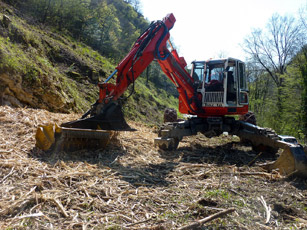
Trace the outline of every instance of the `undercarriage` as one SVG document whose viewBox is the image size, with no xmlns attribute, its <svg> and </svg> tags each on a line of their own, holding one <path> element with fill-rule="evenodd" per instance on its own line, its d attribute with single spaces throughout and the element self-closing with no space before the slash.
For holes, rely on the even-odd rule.
<svg viewBox="0 0 307 230">
<path fill-rule="evenodd" d="M 307 176 L 307 156 L 303 148 L 300 144 L 293 144 L 279 140 L 278 135 L 271 129 L 257 126 L 244 121 L 238 121 L 231 117 L 219 117 L 199 118 L 195 117 L 184 121 L 163 123 L 158 133 L 158 137 L 154 141 L 159 148 L 163 150 L 175 150 L 184 136 L 190 136 L 198 134 L 196 133 L 201 133 L 210 138 L 211 137 L 218 136 L 226 131 L 230 135 L 235 135 L 240 137 L 241 141 L 252 145 L 253 149 L 257 151 L 265 151 L 276 152 L 281 148 L 283 151 L 277 160 L 270 164 L 264 166 L 267 170 L 271 171 L 278 168 L 281 174 L 288 175 L 293 173 L 304 176 Z"/>
</svg>

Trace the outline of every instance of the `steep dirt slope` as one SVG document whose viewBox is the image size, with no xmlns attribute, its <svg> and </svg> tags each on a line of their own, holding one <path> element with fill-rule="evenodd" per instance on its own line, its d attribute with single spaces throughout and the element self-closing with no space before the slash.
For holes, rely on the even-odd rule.
<svg viewBox="0 0 307 230">
<path fill-rule="evenodd" d="M 27 107 L 45 109 L 54 112 L 86 112 L 90 107 L 98 98 L 98 90 L 97 83 L 105 80 L 114 69 L 117 64 L 110 62 L 115 60 L 109 60 L 98 53 L 89 47 L 60 32 L 56 33 L 52 29 L 37 23 L 34 19 L 22 13 L 10 6 L 0 1 L 0 105 L 8 105 L 16 107 Z M 144 78 L 140 77 L 135 84 L 134 94 L 125 102 L 124 113 L 132 119 L 152 123 L 158 123 L 162 120 L 163 112 L 166 107 L 172 107 L 177 108 L 178 99 L 173 96 L 162 87 L 155 85 L 152 80 L 160 73 L 156 71 L 154 76 L 150 77 L 148 81 Z M 130 88 L 126 93 L 126 98 L 130 93 Z M 111 79 L 110 82 L 114 83 L 116 79 Z"/>
<path fill-rule="evenodd" d="M 104 78 L 113 68 L 109 61 L 87 46 L 63 34 L 59 35 L 50 28 L 44 27 L 31 18 L 8 5 L 0 1 L 0 104 L 20 107 L 25 106 L 36 108 L 43 108 L 52 111 L 65 112 L 86 110 L 96 99 L 98 94 L 97 83 L 100 79 Z"/>
<path fill-rule="evenodd" d="M 239 144 L 236 137 L 224 136 L 208 139 L 201 135 L 184 139 L 175 152 L 159 151 L 153 144 L 153 140 L 156 136 L 155 130 L 138 123 L 130 122 L 138 131 L 120 133 L 119 138 L 103 150 L 71 152 L 54 152 L 44 153 L 34 147 L 34 133 L 36 125 L 51 121 L 59 123 L 74 119 L 79 115 L 67 115 L 32 109 L 14 109 L 3 105 L 0 109 L 0 184 L 0 229 L 148 229 L 176 229 L 223 210 L 234 208 L 234 212 L 214 221 L 207 223 L 204 228 L 249 229 L 294 229 L 307 227 L 307 181 L 299 178 L 282 178 L 277 172 L 271 173 L 264 172 L 258 165 L 246 166 L 258 155 L 250 147 Z M 257 160 L 256 164 L 274 159 L 267 157 Z"/>
</svg>

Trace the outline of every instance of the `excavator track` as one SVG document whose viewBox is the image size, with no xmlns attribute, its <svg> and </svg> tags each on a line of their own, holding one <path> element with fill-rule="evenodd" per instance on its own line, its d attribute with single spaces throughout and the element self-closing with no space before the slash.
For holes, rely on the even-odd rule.
<svg viewBox="0 0 307 230">
<path fill-rule="evenodd" d="M 243 125 L 243 129 L 239 131 L 239 136 L 242 143 L 246 142 L 251 143 L 254 150 L 256 151 L 263 152 L 263 151 L 270 152 L 277 152 L 278 148 L 279 147 L 272 146 L 274 147 L 271 146 L 274 142 L 279 140 L 278 134 L 272 129 L 270 128 L 263 128 L 255 125 L 251 127 L 249 126 L 250 122 L 245 122 L 243 123 L 248 123 Z"/>
<path fill-rule="evenodd" d="M 176 149 L 181 139 L 186 136 L 196 135 L 199 131 L 208 137 L 218 136 L 221 132 L 227 132 L 231 135 L 235 135 L 240 137 L 241 141 L 250 144 L 255 151 L 277 153 L 279 149 L 283 150 L 275 162 L 270 163 L 262 166 L 267 170 L 271 171 L 277 168 L 282 175 L 299 174 L 297 175 L 307 176 L 307 156 L 302 146 L 298 144 L 294 144 L 281 141 L 277 133 L 273 130 L 269 128 L 264 128 L 257 126 L 245 121 L 237 121 L 233 119 L 215 120 L 211 118 L 209 119 L 192 118 L 188 120 L 180 122 L 167 122 L 162 125 L 158 133 L 158 138 L 155 139 L 155 143 L 161 150 L 172 150 Z"/>
<path fill-rule="evenodd" d="M 178 147 L 179 143 L 182 138 L 175 136 L 170 137 L 169 133 L 176 129 L 176 126 L 177 122 L 165 122 L 160 128 L 158 132 L 158 138 L 155 139 L 154 142 L 156 146 L 163 150 L 170 150 L 168 151 L 174 150 Z"/>
</svg>

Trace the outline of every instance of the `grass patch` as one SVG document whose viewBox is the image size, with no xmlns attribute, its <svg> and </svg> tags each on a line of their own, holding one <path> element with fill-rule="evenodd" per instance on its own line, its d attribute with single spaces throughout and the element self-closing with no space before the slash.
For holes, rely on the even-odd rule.
<svg viewBox="0 0 307 230">
<path fill-rule="evenodd" d="M 225 200 L 229 200 L 231 197 L 230 193 L 222 189 L 213 189 L 215 190 L 210 190 L 205 192 L 204 197 L 211 198 L 221 198 Z"/>
</svg>

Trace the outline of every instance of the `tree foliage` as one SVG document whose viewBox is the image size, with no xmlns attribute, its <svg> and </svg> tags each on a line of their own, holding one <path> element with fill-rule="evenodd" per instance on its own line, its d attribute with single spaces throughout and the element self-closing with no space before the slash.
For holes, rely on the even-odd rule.
<svg viewBox="0 0 307 230">
<path fill-rule="evenodd" d="M 256 29 L 245 39 L 243 47 L 246 52 L 250 57 L 247 65 L 250 91 L 250 100 L 251 108 L 256 114 L 260 125 L 274 128 L 278 133 L 292 135 L 305 140 L 307 131 L 307 72 L 306 25 L 304 20 L 298 20 L 293 17 L 285 16 L 283 17 L 276 14 L 272 16 L 265 29 Z"/>
<path fill-rule="evenodd" d="M 65 33 L 68 33 L 75 38 L 91 46 L 105 56 L 113 59 L 117 61 L 121 60 L 130 49 L 132 44 L 140 34 L 149 24 L 140 13 L 134 9 L 139 5 L 139 1 L 126 2 L 122 0 L 31 0 L 17 1 L 7 0 L 7 2 L 15 5 L 21 10 L 32 15 L 40 24 L 49 26 Z"/>
</svg>

